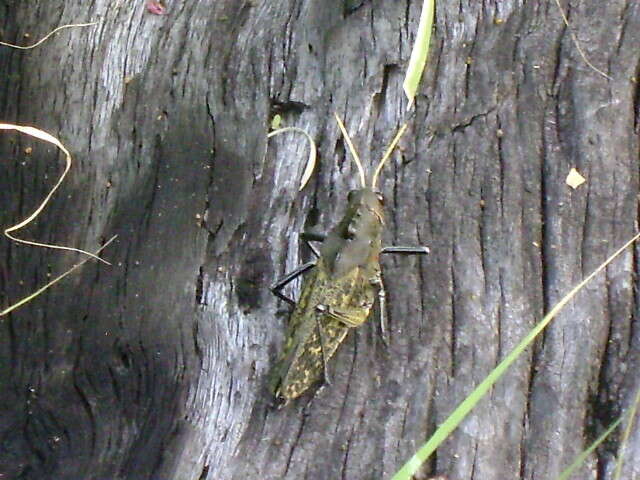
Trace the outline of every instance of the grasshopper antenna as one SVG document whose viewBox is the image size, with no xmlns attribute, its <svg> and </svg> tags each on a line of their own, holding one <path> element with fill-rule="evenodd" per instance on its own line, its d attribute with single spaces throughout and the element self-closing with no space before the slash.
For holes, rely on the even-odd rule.
<svg viewBox="0 0 640 480">
<path fill-rule="evenodd" d="M 364 170 L 361 162 L 353 144 L 349 136 L 343 123 L 337 113 L 334 113 L 336 120 L 341 131 L 343 135 L 353 157 L 358 169 L 361 181 L 362 187 L 366 189 L 366 179 Z"/>
<path fill-rule="evenodd" d="M 381 171 L 384 165 L 390 156 L 406 130 L 408 125 L 406 122 L 400 129 L 389 146 L 375 170 L 372 180 L 371 188 L 375 191 L 378 178 Z"/>
</svg>

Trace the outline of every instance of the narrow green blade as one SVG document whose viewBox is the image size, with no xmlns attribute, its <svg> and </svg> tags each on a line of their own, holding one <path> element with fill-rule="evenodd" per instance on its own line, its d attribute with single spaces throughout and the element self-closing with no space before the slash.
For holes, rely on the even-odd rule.
<svg viewBox="0 0 640 480">
<path fill-rule="evenodd" d="M 418 30 L 414 46 L 410 58 L 409 64 L 403 85 L 404 91 L 409 101 L 409 106 L 412 105 L 426 64 L 431 37 L 435 6 L 435 0 L 425 0 L 422 8 Z"/>
<path fill-rule="evenodd" d="M 594 271 L 577 285 L 556 304 L 544 317 L 525 337 L 488 375 L 473 391 L 450 415 L 440 427 L 436 430 L 432 436 L 392 478 L 392 480 L 408 480 L 417 472 L 420 467 L 449 435 L 461 422 L 509 367 L 543 330 L 567 303 L 590 281 L 627 248 L 640 237 L 640 233 L 638 233 L 613 254 Z"/>
</svg>

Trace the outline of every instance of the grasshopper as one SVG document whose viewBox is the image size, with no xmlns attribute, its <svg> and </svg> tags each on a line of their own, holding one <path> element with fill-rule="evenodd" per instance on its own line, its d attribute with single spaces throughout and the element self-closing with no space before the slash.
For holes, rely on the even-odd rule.
<svg viewBox="0 0 640 480">
<path fill-rule="evenodd" d="M 271 373 L 270 388 L 278 401 L 284 404 L 300 396 L 314 384 L 323 378 L 329 383 L 327 364 L 347 335 L 350 330 L 363 324 L 369 316 L 377 293 L 379 298 L 382 330 L 384 335 L 385 295 L 378 255 L 382 253 L 427 254 L 430 250 L 426 247 L 382 247 L 382 233 L 384 224 L 383 197 L 376 190 L 377 177 L 406 129 L 406 123 L 398 132 L 377 166 L 371 182 L 368 186 L 362 164 L 340 118 L 336 114 L 336 119 L 358 168 L 362 188 L 349 192 L 347 210 L 341 221 L 326 235 L 303 233 L 302 237 L 317 257 L 317 261 L 308 262 L 286 275 L 272 287 L 273 294 L 295 306 L 288 324 L 283 351 Z M 298 304 L 281 293 L 284 286 L 307 270 Z M 309 241 L 323 241 L 319 252 Z"/>
</svg>

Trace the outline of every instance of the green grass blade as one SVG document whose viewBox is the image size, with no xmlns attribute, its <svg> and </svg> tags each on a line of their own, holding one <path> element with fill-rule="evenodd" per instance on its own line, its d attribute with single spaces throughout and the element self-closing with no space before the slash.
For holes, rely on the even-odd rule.
<svg viewBox="0 0 640 480">
<path fill-rule="evenodd" d="M 591 453 L 601 443 L 615 430 L 622 420 L 622 417 L 620 417 L 604 432 L 584 451 L 576 457 L 574 461 L 568 468 L 564 470 L 558 478 L 558 480 L 568 480 L 575 469 L 581 465 Z"/>
<path fill-rule="evenodd" d="M 620 443 L 616 468 L 613 476 L 613 480 L 620 480 L 621 476 L 624 456 L 624 450 L 628 442 L 634 423 L 634 422 L 640 401 L 640 389 L 638 387 L 633 404 L 632 404 L 628 414 L 628 423 L 623 433 Z"/>
<path fill-rule="evenodd" d="M 409 64 L 403 85 L 404 91 L 409 101 L 409 107 L 412 105 L 426 64 L 431 37 L 435 5 L 435 0 L 424 0 L 417 34 L 410 58 Z"/>
<path fill-rule="evenodd" d="M 396 480 L 407 480 L 411 478 L 435 450 L 462 421 L 507 369 L 532 342 L 536 337 L 550 322 L 557 314 L 576 294 L 580 290 L 599 273 L 612 261 L 640 237 L 640 233 L 638 233 L 613 254 L 594 271 L 576 286 L 555 305 L 549 312 L 527 335 L 496 367 L 454 411 L 434 433 L 431 437 L 391 479 Z"/>
</svg>

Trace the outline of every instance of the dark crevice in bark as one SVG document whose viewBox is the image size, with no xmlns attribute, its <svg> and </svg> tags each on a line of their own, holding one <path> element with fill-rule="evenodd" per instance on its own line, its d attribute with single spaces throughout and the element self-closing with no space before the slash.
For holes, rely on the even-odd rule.
<svg viewBox="0 0 640 480">
<path fill-rule="evenodd" d="M 632 252 L 632 269 L 631 274 L 634 280 L 632 288 L 632 299 L 633 303 L 630 310 L 631 316 L 629 320 L 629 332 L 628 343 L 626 346 L 629 352 L 634 351 L 634 339 L 640 338 L 640 323 L 638 320 L 638 315 L 640 308 L 640 247 L 637 241 L 632 247 L 631 254 Z M 640 218 L 640 201 L 637 206 L 638 210 L 638 215 L 636 218 Z"/>
<path fill-rule="evenodd" d="M 295 450 L 296 445 L 301 441 L 301 439 L 306 421 L 306 414 L 303 414 L 302 418 L 300 419 L 298 429 L 297 427 L 297 432 L 292 444 L 284 465 L 284 474 L 287 474 L 292 465 L 292 461 Z"/>
<path fill-rule="evenodd" d="M 199 478 L 198 476 L 198 480 L 207 480 L 209 476 L 209 465 L 204 465 L 201 472 Z"/>
<path fill-rule="evenodd" d="M 640 61 L 636 66 L 635 70 L 635 74 L 633 84 L 634 85 L 632 99 L 633 97 L 633 102 L 632 106 L 634 114 L 633 122 L 634 126 L 634 131 L 637 135 L 640 131 Z"/>
<path fill-rule="evenodd" d="M 457 319 L 456 298 L 455 294 L 456 290 L 456 275 L 454 266 L 456 254 L 455 253 L 455 247 L 453 247 L 452 258 L 452 263 L 450 269 L 450 275 L 452 288 L 451 307 L 451 313 L 452 311 L 451 319 L 452 323 L 451 328 L 451 343 L 450 347 L 451 363 L 451 370 L 450 374 L 454 378 L 457 374 L 458 368 L 456 364 L 456 351 L 458 346 L 457 329 L 459 328 L 456 321 Z"/>
<path fill-rule="evenodd" d="M 550 155 L 550 149 L 553 148 L 547 141 L 547 137 L 546 130 L 550 121 L 547 108 L 545 106 L 544 113 L 541 139 L 541 147 L 543 158 L 540 164 L 540 176 L 541 182 L 540 186 L 541 206 L 542 217 L 543 221 L 542 236 L 540 247 L 542 282 L 543 312 L 548 312 L 552 306 L 550 298 L 549 286 L 551 283 L 550 273 L 547 267 L 548 261 L 551 260 L 551 254 L 550 247 L 552 246 L 551 215 L 553 206 L 550 200 L 552 192 L 550 186 L 552 180 L 547 172 L 549 171 L 547 155 Z M 544 333 L 542 338 L 544 339 Z"/>
</svg>

